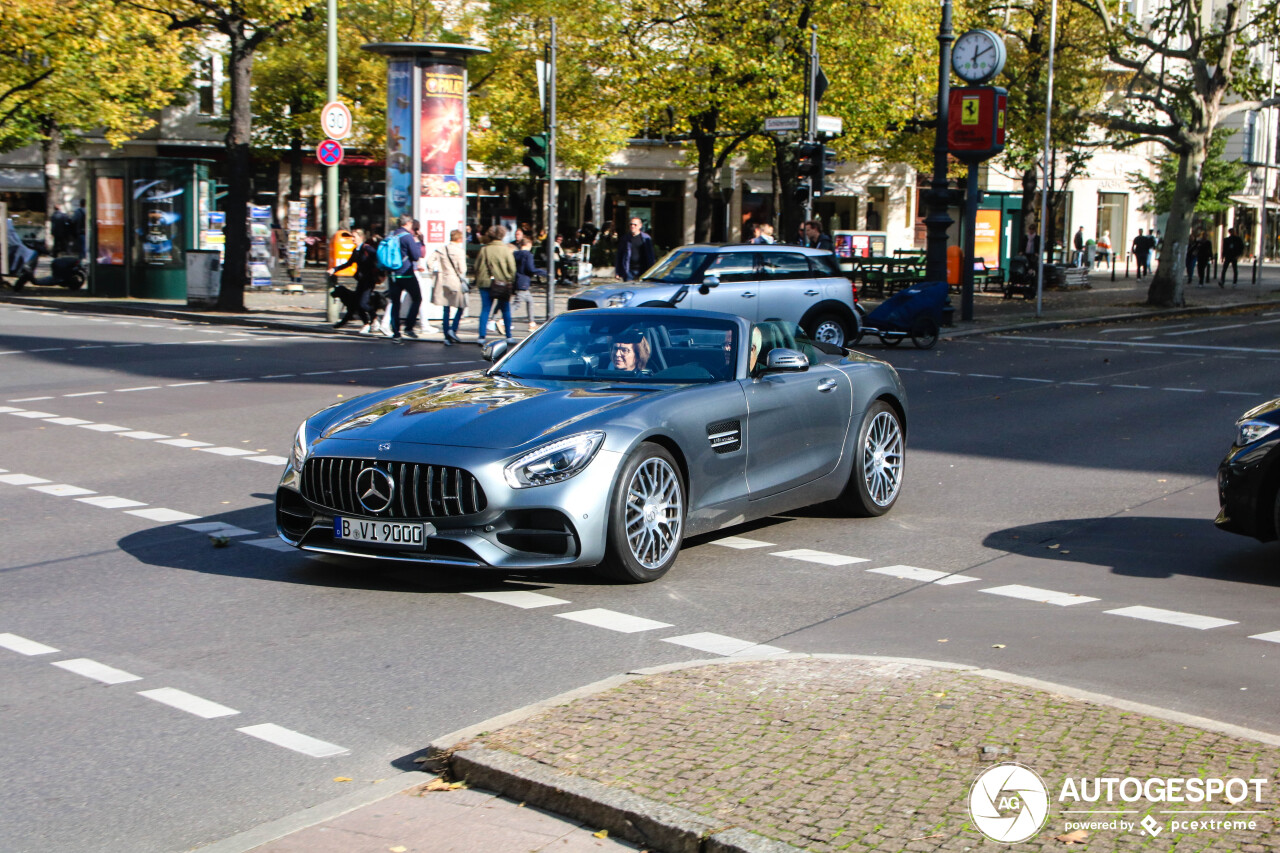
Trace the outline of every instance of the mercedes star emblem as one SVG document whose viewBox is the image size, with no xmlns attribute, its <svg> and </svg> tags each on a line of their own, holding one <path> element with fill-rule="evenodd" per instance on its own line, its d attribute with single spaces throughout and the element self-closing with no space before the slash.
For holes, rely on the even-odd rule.
<svg viewBox="0 0 1280 853">
<path fill-rule="evenodd" d="M 361 505 L 370 512 L 375 514 L 385 511 L 391 505 L 395 484 L 389 473 L 375 467 L 366 467 L 359 472 L 356 478 L 355 483 L 357 497 Z"/>
</svg>

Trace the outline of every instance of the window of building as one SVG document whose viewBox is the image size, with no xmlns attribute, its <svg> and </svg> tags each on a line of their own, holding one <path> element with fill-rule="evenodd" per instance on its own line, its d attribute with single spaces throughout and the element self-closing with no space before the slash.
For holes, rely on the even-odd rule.
<svg viewBox="0 0 1280 853">
<path fill-rule="evenodd" d="M 218 114 L 217 103 L 217 77 L 214 57 L 210 56 L 201 58 L 197 64 L 195 80 L 198 114 L 211 116 Z"/>
</svg>

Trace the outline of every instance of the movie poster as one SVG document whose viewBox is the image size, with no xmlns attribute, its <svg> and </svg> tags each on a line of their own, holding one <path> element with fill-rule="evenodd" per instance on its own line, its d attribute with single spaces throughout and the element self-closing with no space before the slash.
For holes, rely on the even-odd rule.
<svg viewBox="0 0 1280 853">
<path fill-rule="evenodd" d="M 414 112 L 412 108 L 413 76 L 413 63 L 407 60 L 392 59 L 388 64 L 386 185 L 387 189 L 387 233 L 396 226 L 399 216 L 412 212 L 413 163 L 410 155 L 413 133 Z"/>
<path fill-rule="evenodd" d="M 419 146 L 420 173 L 419 202 L 419 216 L 428 253 L 445 244 L 450 230 L 463 228 L 465 220 L 466 86 L 465 70 L 454 65 L 442 64 L 428 64 L 422 68 Z"/>
<path fill-rule="evenodd" d="M 124 180 L 120 178 L 110 178 L 98 177 L 96 181 L 96 231 L 97 235 L 96 260 L 97 264 L 121 266 L 124 264 L 125 249 L 124 242 Z"/>
<path fill-rule="evenodd" d="M 179 252 L 181 248 L 179 226 L 182 216 L 179 206 L 184 190 L 164 180 L 139 179 L 134 181 L 133 195 L 137 212 L 135 220 L 144 263 L 156 266 L 173 266 L 182 261 Z"/>
</svg>

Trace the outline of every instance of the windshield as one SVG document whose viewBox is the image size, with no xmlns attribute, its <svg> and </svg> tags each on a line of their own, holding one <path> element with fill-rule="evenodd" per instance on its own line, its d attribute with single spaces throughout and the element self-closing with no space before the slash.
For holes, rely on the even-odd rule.
<svg viewBox="0 0 1280 853">
<path fill-rule="evenodd" d="M 712 252 L 693 252 L 686 249 L 676 249 L 666 255 L 640 277 L 640 281 L 651 283 L 666 283 L 681 284 L 700 283 L 704 269 L 712 258 L 717 256 Z"/>
<path fill-rule="evenodd" d="M 564 380 L 696 384 L 730 380 L 736 378 L 739 341 L 737 324 L 730 320 L 676 317 L 632 313 L 588 316 L 572 313 L 559 316 L 496 367 L 493 374 L 531 380 Z"/>
</svg>

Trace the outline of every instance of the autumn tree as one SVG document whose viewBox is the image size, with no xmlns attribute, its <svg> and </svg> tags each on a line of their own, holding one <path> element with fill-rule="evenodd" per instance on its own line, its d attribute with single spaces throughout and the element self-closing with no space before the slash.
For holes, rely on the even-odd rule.
<svg viewBox="0 0 1280 853">
<path fill-rule="evenodd" d="M 124 5 L 159 16 L 171 31 L 192 31 L 206 36 L 211 42 L 220 41 L 226 48 L 230 96 L 226 150 L 225 174 L 227 179 L 225 257 L 217 310 L 237 312 L 244 311 L 244 291 L 248 281 L 249 234 L 248 217 L 252 186 L 252 68 L 255 55 L 267 39 L 282 33 L 296 22 L 313 18 L 312 0 L 118 0 Z"/>
<path fill-rule="evenodd" d="M 1078 0 L 1093 12 L 1108 37 L 1108 57 L 1126 76 L 1118 94 L 1092 117 L 1111 132 L 1114 146 L 1125 149 L 1145 142 L 1157 142 L 1177 158 L 1177 172 L 1158 267 L 1148 289 L 1147 302 L 1151 306 L 1171 307 L 1184 305 L 1184 264 L 1180 262 L 1189 240 L 1194 213 L 1204 185 L 1204 169 L 1214 131 L 1227 117 L 1273 103 L 1263 99 L 1264 81 L 1252 52 L 1260 44 L 1274 37 L 1274 25 L 1280 4 L 1273 0 L 1249 4 L 1234 0 L 1219 5 L 1212 0 L 1181 0 L 1153 6 L 1145 19 L 1134 19 L 1123 10 L 1114 14 L 1103 0 Z"/>
<path fill-rule="evenodd" d="M 1227 142 L 1232 133 L 1231 129 L 1219 127 L 1213 132 L 1202 171 L 1202 189 L 1194 210 L 1198 218 L 1222 213 L 1234 206 L 1233 195 L 1241 192 L 1246 184 L 1248 168 L 1243 162 L 1224 159 L 1224 154 Z M 1170 213 L 1177 185 L 1178 157 L 1167 152 L 1155 161 L 1155 178 L 1144 172 L 1130 172 L 1127 177 L 1135 188 L 1151 197 L 1151 201 L 1143 206 L 1142 210 L 1162 215 Z"/>
</svg>

